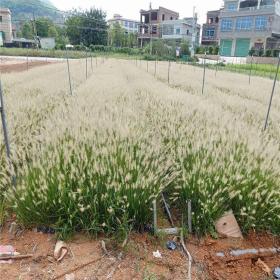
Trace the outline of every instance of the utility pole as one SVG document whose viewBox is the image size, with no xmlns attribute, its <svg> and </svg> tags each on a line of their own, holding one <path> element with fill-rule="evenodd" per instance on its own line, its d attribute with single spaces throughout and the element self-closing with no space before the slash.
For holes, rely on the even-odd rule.
<svg viewBox="0 0 280 280">
<path fill-rule="evenodd" d="M 196 9 L 194 5 L 193 10 L 193 24 L 192 39 L 192 43 L 191 56 L 194 57 L 195 53 L 196 36 L 196 32 L 197 18 L 195 10 Z"/>
<path fill-rule="evenodd" d="M 152 55 L 152 42 L 153 30 L 153 26 L 151 20 L 152 22 L 152 16 L 151 18 L 152 12 L 152 4 L 150 1 L 150 8 L 149 15 L 149 19 L 150 27 L 149 25 L 150 31 L 150 55 Z"/>
<path fill-rule="evenodd" d="M 38 36 L 36 25 L 36 23 L 35 14 L 33 10 L 33 22 L 32 20 L 33 24 L 33 29 L 35 40 L 36 45 L 37 49 L 39 48 L 39 44 L 40 42 Z"/>
</svg>

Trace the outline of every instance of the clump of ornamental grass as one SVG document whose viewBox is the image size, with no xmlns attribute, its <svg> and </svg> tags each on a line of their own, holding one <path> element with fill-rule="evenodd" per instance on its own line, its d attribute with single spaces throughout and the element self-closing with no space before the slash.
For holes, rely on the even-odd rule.
<svg viewBox="0 0 280 280">
<path fill-rule="evenodd" d="M 53 226 L 58 232 L 64 236 L 71 234 L 77 231 L 84 231 L 92 234 L 103 233 L 112 233 L 125 224 L 132 228 L 139 230 L 151 221 L 152 209 L 152 201 L 158 197 L 162 190 L 174 177 L 171 165 L 165 161 L 165 156 L 158 153 L 146 141 L 118 137 L 114 134 L 108 134 L 104 137 L 97 134 L 95 138 L 90 141 L 79 141 L 66 137 L 58 144 L 50 148 L 48 153 L 33 163 L 27 166 L 18 184 L 18 190 L 15 195 L 14 208 L 18 219 L 25 225 L 44 225 Z"/>
<path fill-rule="evenodd" d="M 195 138 L 191 141 L 187 141 L 178 146 L 174 155 L 181 175 L 178 179 L 176 186 L 173 187 L 170 194 L 174 202 L 178 202 L 185 215 L 187 214 L 187 201 L 191 200 L 192 204 L 193 218 L 193 226 L 194 230 L 197 234 L 202 235 L 215 232 L 214 223 L 227 211 L 232 209 L 243 231 L 246 232 L 251 229 L 262 230 L 268 230 L 275 233 L 280 233 L 280 194 L 276 186 L 280 184 L 277 180 L 273 171 L 266 168 L 262 165 L 262 159 L 250 152 L 244 144 L 221 140 L 212 142 L 211 144 L 197 144 Z"/>
</svg>

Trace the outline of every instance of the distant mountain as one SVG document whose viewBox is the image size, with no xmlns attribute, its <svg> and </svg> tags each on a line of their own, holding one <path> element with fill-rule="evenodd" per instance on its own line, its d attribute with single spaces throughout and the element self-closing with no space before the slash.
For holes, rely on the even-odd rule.
<svg viewBox="0 0 280 280">
<path fill-rule="evenodd" d="M 53 20 L 57 20 L 61 18 L 61 14 L 57 11 L 56 12 L 56 7 L 48 0 L 1 0 L 0 3 L 0 7 L 7 8 L 11 9 L 12 15 L 12 19 L 15 23 L 19 23 L 20 20 L 27 19 L 31 19 L 33 16 L 33 12 L 35 16 L 35 18 L 40 17 L 45 17 L 50 18 Z"/>
</svg>

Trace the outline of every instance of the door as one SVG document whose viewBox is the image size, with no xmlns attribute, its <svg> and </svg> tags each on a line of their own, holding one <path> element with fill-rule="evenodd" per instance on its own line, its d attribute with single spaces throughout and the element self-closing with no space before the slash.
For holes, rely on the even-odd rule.
<svg viewBox="0 0 280 280">
<path fill-rule="evenodd" d="M 232 40 L 221 40 L 220 51 L 220 55 L 223 56 L 227 56 L 227 57 L 231 56 L 232 46 Z"/>
<path fill-rule="evenodd" d="M 236 41 L 235 56 L 240 57 L 244 57 L 248 56 L 250 48 L 250 39 L 237 39 Z"/>
</svg>

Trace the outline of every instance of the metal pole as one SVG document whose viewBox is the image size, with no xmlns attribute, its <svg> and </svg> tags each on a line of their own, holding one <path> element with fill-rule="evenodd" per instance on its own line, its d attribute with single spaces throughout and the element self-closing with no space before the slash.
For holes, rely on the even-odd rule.
<svg viewBox="0 0 280 280">
<path fill-rule="evenodd" d="M 88 77 L 88 66 L 87 55 L 87 51 L 86 53 L 86 80 Z"/>
<path fill-rule="evenodd" d="M 8 131 L 7 127 L 6 118 L 4 107 L 4 104 L 2 87 L 1 78 L 0 80 L 0 111 L 2 123 L 3 132 L 4 136 L 4 142 L 5 144 L 7 157 L 10 165 L 11 171 L 13 172 L 11 157 L 10 143 L 9 142 Z M 16 188 L 16 176 L 12 174 L 11 177 L 11 181 L 14 188 Z"/>
<path fill-rule="evenodd" d="M 169 59 L 168 70 L 168 85 L 170 82 L 170 73 L 171 63 Z"/>
<path fill-rule="evenodd" d="M 277 80 L 280 66 L 280 55 L 279 53 L 279 58 L 277 67 L 274 81 L 273 86 L 272 93 L 270 99 L 268 110 L 265 123 L 264 130 L 265 131 L 267 129 L 268 125 L 268 121 L 269 117 L 272 104 L 272 102 L 275 90 Z"/>
<path fill-rule="evenodd" d="M 27 72 L 29 69 L 29 53 L 27 49 Z"/>
<path fill-rule="evenodd" d="M 216 66 L 215 77 L 217 76 L 218 68 L 219 58 L 217 58 Z"/>
<path fill-rule="evenodd" d="M 202 90 L 202 94 L 204 94 L 205 81 L 206 69 L 206 54 L 205 52 L 204 63 L 203 78 Z"/>
<path fill-rule="evenodd" d="M 155 70 L 154 68 L 155 72 L 154 70 L 154 75 L 156 78 L 157 68 L 157 59 L 155 59 Z"/>
<path fill-rule="evenodd" d="M 188 211 L 188 228 L 190 235 L 192 232 L 192 209 L 191 200 L 189 200 L 187 201 Z"/>
<path fill-rule="evenodd" d="M 4 104 L 2 88 L 2 83 L 0 79 L 0 109 L 2 124 L 3 131 L 4 137 L 4 141 L 6 149 L 6 153 L 9 160 L 11 160 L 11 154 L 9 141 L 8 132 L 6 121 L 5 111 L 4 108 Z"/>
<path fill-rule="evenodd" d="M 154 224 L 153 226 L 154 234 L 158 233 L 157 232 L 157 204 L 155 199 L 153 202 L 153 224 Z"/>
<path fill-rule="evenodd" d="M 252 72 L 253 58 L 253 54 L 251 57 L 251 63 L 249 75 L 249 84 L 251 84 L 251 76 Z"/>
<path fill-rule="evenodd" d="M 68 52 L 66 48 L 66 58 L 67 62 L 68 74 L 69 81 L 70 91 L 70 95 L 73 95 L 72 88 L 71 77 L 70 68 L 69 61 Z"/>
</svg>

